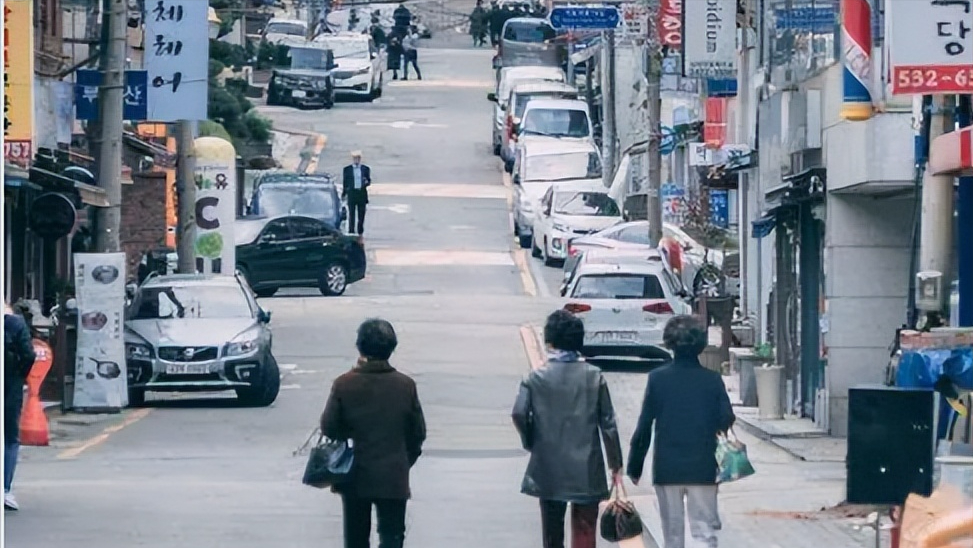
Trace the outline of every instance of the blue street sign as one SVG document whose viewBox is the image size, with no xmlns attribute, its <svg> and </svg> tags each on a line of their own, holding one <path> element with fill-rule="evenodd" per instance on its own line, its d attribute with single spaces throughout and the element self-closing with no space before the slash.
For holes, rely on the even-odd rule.
<svg viewBox="0 0 973 548">
<path fill-rule="evenodd" d="M 127 120 L 138 121 L 147 119 L 147 90 L 148 82 L 147 71 L 141 70 L 131 70 L 125 72 L 124 83 L 125 87 L 123 99 L 123 118 Z M 98 88 L 101 84 L 102 76 L 101 72 L 96 70 L 78 70 L 75 88 L 76 120 L 96 120 L 98 116 Z"/>
<path fill-rule="evenodd" d="M 661 131 L 662 134 L 660 142 L 660 153 L 663 155 L 668 155 L 672 153 L 676 146 L 676 133 L 672 127 L 662 126 Z"/>
<path fill-rule="evenodd" d="M 713 225 L 722 228 L 729 228 L 729 198 L 728 191 L 724 189 L 711 189 L 709 192 L 709 200 L 710 220 Z"/>
<path fill-rule="evenodd" d="M 610 6 L 589 7 L 573 6 L 559 6 L 552 9 L 549 17 L 552 26 L 559 30 L 574 30 L 578 29 L 593 30 L 607 30 L 616 28 L 620 23 L 621 17 L 617 8 Z"/>
</svg>

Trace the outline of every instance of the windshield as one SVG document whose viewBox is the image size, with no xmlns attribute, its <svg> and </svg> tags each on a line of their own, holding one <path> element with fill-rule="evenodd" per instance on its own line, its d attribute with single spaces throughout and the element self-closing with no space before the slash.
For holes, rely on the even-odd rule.
<svg viewBox="0 0 973 548">
<path fill-rule="evenodd" d="M 255 202 L 255 214 L 270 217 L 285 215 L 303 215 L 320 219 L 333 219 L 334 215 L 335 201 L 331 189 L 305 185 L 284 184 L 280 185 L 261 185 L 258 190 Z"/>
<path fill-rule="evenodd" d="M 335 60 L 339 59 L 360 58 L 365 59 L 369 58 L 369 50 L 367 41 L 355 40 L 320 40 L 320 44 L 333 51 Z"/>
<path fill-rule="evenodd" d="M 525 166 L 526 180 L 531 181 L 552 181 L 601 177 L 601 162 L 596 152 L 579 152 L 577 153 L 567 153 L 540 155 L 527 157 Z"/>
<path fill-rule="evenodd" d="M 142 289 L 139 296 L 139 308 L 131 319 L 135 320 L 154 319 L 179 319 L 253 318 L 253 314 L 242 288 L 236 287 L 201 285 L 176 285 L 174 286 L 150 287 Z"/>
<path fill-rule="evenodd" d="M 243 245 L 253 243 L 256 239 L 262 229 L 265 225 L 261 222 L 249 221 L 237 221 L 234 226 L 234 235 L 235 245 Z"/>
<path fill-rule="evenodd" d="M 538 92 L 540 93 L 524 94 L 517 94 L 516 103 L 514 109 L 514 117 L 521 118 L 530 100 L 538 98 L 561 99 L 566 99 L 573 100 L 578 98 L 577 93 L 569 92 Z"/>
<path fill-rule="evenodd" d="M 329 70 L 328 55 L 328 50 L 320 48 L 295 48 L 290 49 L 289 53 L 291 60 L 291 68 L 297 70 Z"/>
<path fill-rule="evenodd" d="M 280 34 L 298 36 L 303 36 L 307 33 L 307 29 L 302 25 L 295 23 L 277 22 L 268 24 L 266 30 L 266 34 Z"/>
<path fill-rule="evenodd" d="M 584 138 L 589 136 L 588 116 L 583 110 L 549 109 L 538 108 L 529 110 L 522 125 L 522 131 L 526 134 L 533 134 L 546 136 L 559 137 Z"/>
<path fill-rule="evenodd" d="M 623 242 L 629 243 L 649 245 L 650 241 L 649 236 L 648 224 L 644 223 L 639 223 L 635 224 L 626 224 L 619 227 L 614 227 L 603 234 L 603 236 L 612 239 Z"/>
<path fill-rule="evenodd" d="M 577 216 L 598 216 L 603 217 L 620 216 L 618 208 L 614 201 L 606 193 L 596 192 L 578 192 L 574 193 L 559 193 L 555 195 L 555 202 L 554 213 Z"/>
<path fill-rule="evenodd" d="M 503 39 L 516 42 L 531 43 L 543 43 L 556 37 L 556 32 L 548 23 L 517 22 L 507 24 L 504 30 L 504 34 Z"/>
<path fill-rule="evenodd" d="M 572 296 L 576 298 L 599 299 L 665 299 L 666 297 L 660 281 L 655 275 L 611 274 L 603 275 L 587 275 L 580 277 L 574 290 Z"/>
</svg>

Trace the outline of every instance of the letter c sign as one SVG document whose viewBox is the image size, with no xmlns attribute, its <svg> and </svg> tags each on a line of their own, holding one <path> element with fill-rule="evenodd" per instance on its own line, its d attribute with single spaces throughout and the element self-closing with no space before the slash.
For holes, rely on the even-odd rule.
<svg viewBox="0 0 973 548">
<path fill-rule="evenodd" d="M 205 230 L 212 230 L 220 227 L 220 222 L 219 218 L 215 216 L 215 211 L 219 203 L 219 198 L 212 196 L 208 196 L 197 199 L 195 207 L 196 226 Z"/>
</svg>

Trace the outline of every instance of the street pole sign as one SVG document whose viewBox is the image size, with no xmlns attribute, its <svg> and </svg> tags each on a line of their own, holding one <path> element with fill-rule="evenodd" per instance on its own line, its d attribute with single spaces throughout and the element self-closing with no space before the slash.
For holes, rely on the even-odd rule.
<svg viewBox="0 0 973 548">
<path fill-rule="evenodd" d="M 558 30 L 612 30 L 618 27 L 621 21 L 621 17 L 617 8 L 612 6 L 596 6 L 592 7 L 574 6 L 557 6 L 552 9 L 549 17 L 552 26 Z"/>
</svg>

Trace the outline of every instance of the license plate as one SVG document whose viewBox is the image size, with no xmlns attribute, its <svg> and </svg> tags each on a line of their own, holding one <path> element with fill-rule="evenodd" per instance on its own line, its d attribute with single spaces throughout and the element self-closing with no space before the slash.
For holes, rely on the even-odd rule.
<svg viewBox="0 0 973 548">
<path fill-rule="evenodd" d="M 595 342 L 610 343 L 623 343 L 634 342 L 636 339 L 636 332 L 618 331 L 611 331 L 607 332 L 597 332 L 592 335 Z"/>
<path fill-rule="evenodd" d="M 209 364 L 168 364 L 166 367 L 166 374 L 170 375 L 191 374 L 205 374 L 209 373 Z"/>
<path fill-rule="evenodd" d="M 292 97 L 297 98 L 305 98 L 306 96 L 306 91 L 296 90 L 292 92 Z"/>
</svg>

